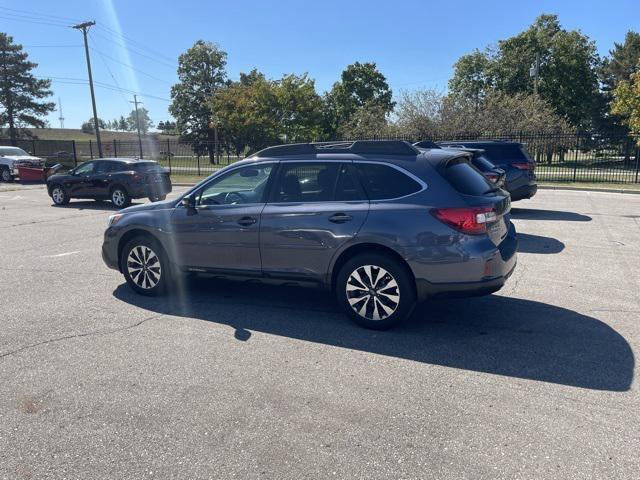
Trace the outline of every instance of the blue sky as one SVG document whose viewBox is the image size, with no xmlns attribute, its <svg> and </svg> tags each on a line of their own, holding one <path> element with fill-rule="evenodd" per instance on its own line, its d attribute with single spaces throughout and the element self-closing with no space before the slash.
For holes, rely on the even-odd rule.
<svg viewBox="0 0 640 480">
<path fill-rule="evenodd" d="M 236 0 L 222 2 L 183 0 L 173 2 L 118 0 L 28 0 L 0 1 L 0 31 L 5 31 L 25 46 L 32 60 L 39 64 L 37 75 L 59 78 L 53 83 L 54 99 L 61 98 L 66 128 L 76 128 L 92 115 L 88 86 L 77 79 L 87 79 L 81 33 L 64 25 L 93 18 L 99 25 L 91 30 L 92 62 L 95 80 L 106 86 L 96 88 L 99 116 L 105 120 L 129 113 L 132 93 L 113 90 L 113 86 L 142 93 L 141 98 L 155 122 L 169 118 L 167 110 L 170 86 L 176 81 L 175 68 L 177 56 L 199 39 L 216 42 L 228 53 L 228 73 L 232 79 L 254 67 L 274 78 L 286 73 L 310 73 L 319 92 L 329 89 L 345 66 L 356 61 L 374 61 L 387 77 L 394 92 L 419 88 L 445 89 L 454 64 L 459 56 L 522 31 L 541 13 L 557 13 L 565 28 L 581 30 L 596 41 L 600 54 L 605 55 L 616 41 L 620 42 L 629 29 L 640 30 L 640 1 L 623 0 L 606 2 L 569 0 L 524 2 L 510 1 L 370 1 L 326 0 L 321 2 Z M 59 127 L 56 111 L 47 118 L 52 126 Z"/>
</svg>

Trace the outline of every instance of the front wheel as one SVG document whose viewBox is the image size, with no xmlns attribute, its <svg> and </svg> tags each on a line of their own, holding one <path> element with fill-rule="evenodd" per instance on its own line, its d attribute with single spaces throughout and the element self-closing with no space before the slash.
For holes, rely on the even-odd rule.
<svg viewBox="0 0 640 480">
<path fill-rule="evenodd" d="M 406 266 L 389 256 L 374 253 L 358 255 L 348 261 L 341 269 L 337 277 L 336 292 L 338 300 L 347 314 L 357 323 L 362 326 L 370 329 L 383 330 L 393 327 L 408 317 L 411 313 L 415 304 L 415 283 Z"/>
<path fill-rule="evenodd" d="M 111 192 L 111 202 L 117 207 L 121 209 L 127 207 L 131 204 L 131 199 L 127 192 L 124 188 L 120 187 L 115 187 Z"/>
<path fill-rule="evenodd" d="M 121 264 L 123 273 L 127 282 L 132 289 L 140 294 L 148 296 L 156 296 L 165 292 L 169 281 L 170 273 L 170 267 L 163 250 L 155 240 L 145 237 L 135 237 L 126 244 L 122 251 Z"/>
<path fill-rule="evenodd" d="M 55 205 L 59 205 L 59 206 L 68 204 L 70 199 L 67 193 L 62 186 L 57 185 L 52 188 L 51 193 L 51 197 Z"/>
<path fill-rule="evenodd" d="M 0 170 L 0 179 L 4 182 L 12 182 L 13 180 L 13 176 L 10 171 L 9 168 L 5 167 Z"/>
</svg>

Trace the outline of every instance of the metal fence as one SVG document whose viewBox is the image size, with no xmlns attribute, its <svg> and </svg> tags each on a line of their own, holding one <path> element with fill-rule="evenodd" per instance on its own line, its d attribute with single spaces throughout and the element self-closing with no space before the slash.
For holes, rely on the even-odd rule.
<svg viewBox="0 0 640 480">
<path fill-rule="evenodd" d="M 435 141 L 454 140 L 508 140 L 522 143 L 536 162 L 536 173 L 540 181 L 551 182 L 640 183 L 640 134 L 611 134 L 580 132 L 516 132 L 507 134 L 447 133 L 435 133 L 419 137 L 407 135 L 391 137 L 376 137 L 368 139 L 400 139 L 412 142 L 426 139 Z M 180 179 L 206 176 L 220 168 L 243 158 L 229 152 L 224 144 L 202 143 L 196 146 L 176 139 L 161 139 L 150 137 L 142 141 L 142 149 L 137 141 L 107 141 L 102 144 L 103 156 L 153 159 L 169 169 L 173 177 Z M 27 139 L 17 141 L 19 146 L 33 155 L 45 158 L 49 164 L 58 163 L 71 167 L 90 159 L 99 158 L 96 141 L 85 142 Z M 0 139 L 0 145 L 8 145 L 9 141 Z"/>
</svg>

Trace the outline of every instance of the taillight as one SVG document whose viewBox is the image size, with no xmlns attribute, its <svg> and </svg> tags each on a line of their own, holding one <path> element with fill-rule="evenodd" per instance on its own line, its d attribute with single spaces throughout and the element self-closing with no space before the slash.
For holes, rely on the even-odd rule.
<svg viewBox="0 0 640 480">
<path fill-rule="evenodd" d="M 491 223 L 497 219 L 497 215 L 495 211 L 492 207 L 475 207 L 471 208 L 448 208 L 432 209 L 431 213 L 439 220 L 455 229 L 467 234 L 482 234 L 487 232 L 487 223 Z"/>
<path fill-rule="evenodd" d="M 134 174 L 132 178 L 133 180 L 138 181 L 143 180 L 143 176 L 138 174 Z"/>
<path fill-rule="evenodd" d="M 525 163 L 512 163 L 512 166 L 521 170 L 534 170 L 535 168 L 535 164 L 527 162 L 523 162 Z"/>
<path fill-rule="evenodd" d="M 494 183 L 497 183 L 500 177 L 498 174 L 492 173 L 486 173 L 485 175 L 487 179 Z"/>
</svg>

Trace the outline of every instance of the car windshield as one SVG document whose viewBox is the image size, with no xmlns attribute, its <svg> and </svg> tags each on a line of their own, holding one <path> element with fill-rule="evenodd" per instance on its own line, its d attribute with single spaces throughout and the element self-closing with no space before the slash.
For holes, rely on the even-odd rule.
<svg viewBox="0 0 640 480">
<path fill-rule="evenodd" d="M 21 149 L 16 147 L 0 147 L 0 156 L 28 156 L 28 153 Z"/>
</svg>

